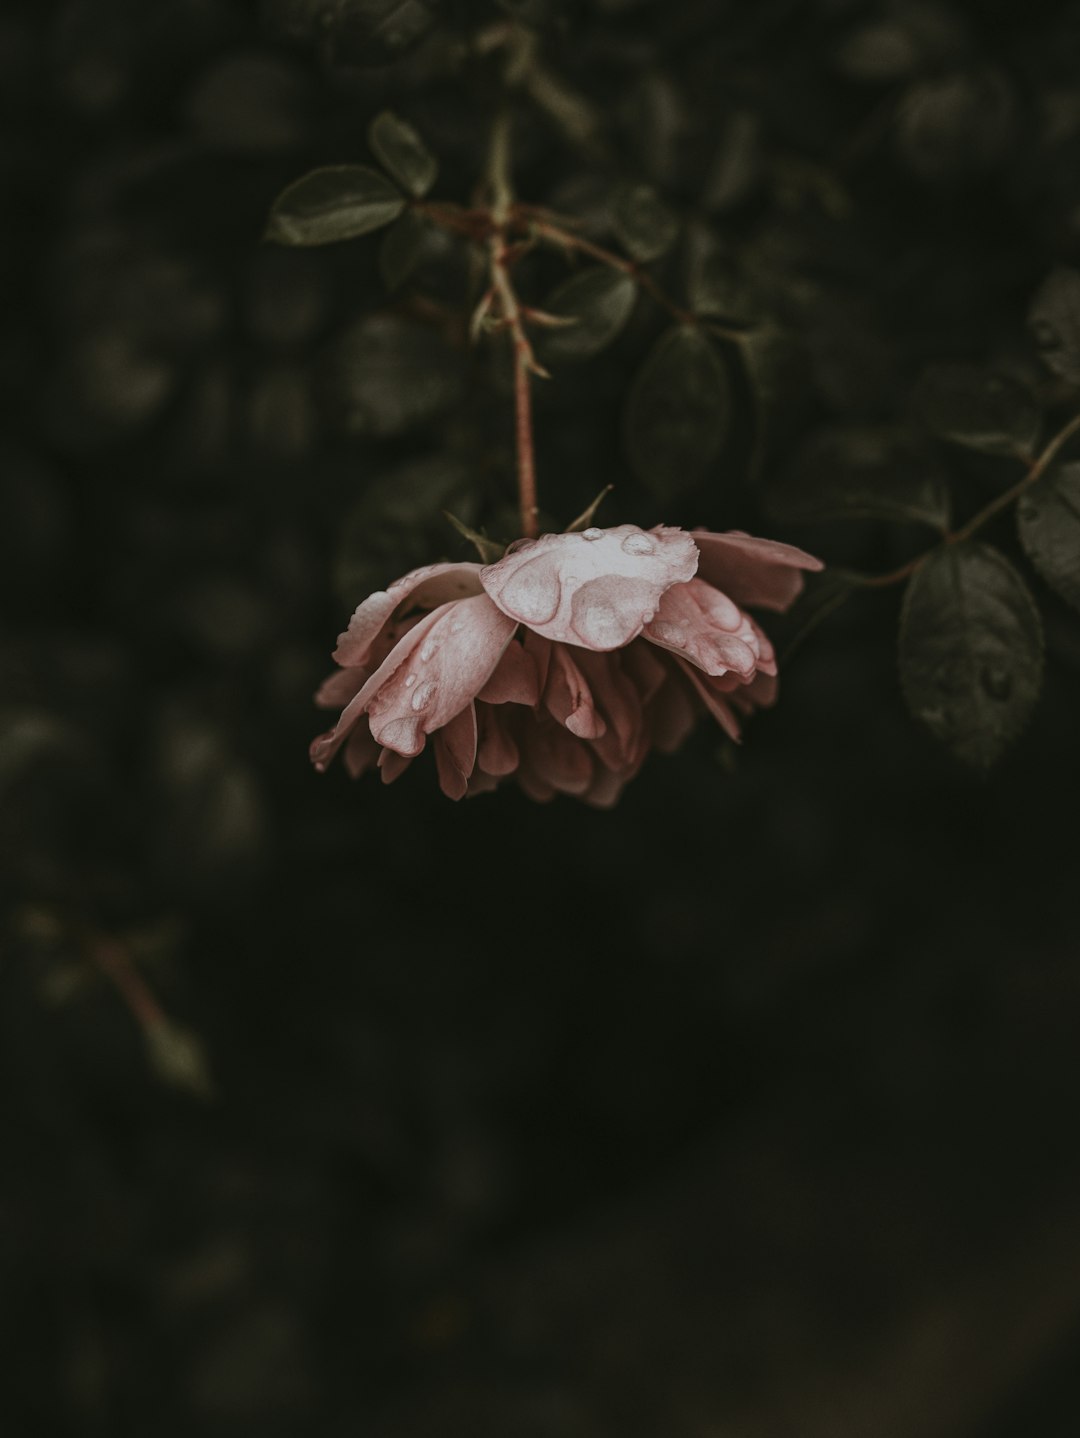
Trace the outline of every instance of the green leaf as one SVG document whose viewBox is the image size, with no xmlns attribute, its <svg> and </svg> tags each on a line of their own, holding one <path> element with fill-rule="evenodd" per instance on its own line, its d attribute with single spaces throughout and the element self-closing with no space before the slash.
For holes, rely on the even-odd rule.
<svg viewBox="0 0 1080 1438">
<path fill-rule="evenodd" d="M 398 190 L 381 174 L 364 166 L 342 165 L 316 169 L 290 185 L 274 201 L 264 239 L 279 244 L 305 246 L 327 244 L 358 237 L 387 225 L 403 212 L 406 202 Z"/>
<path fill-rule="evenodd" d="M 1047 473 L 1021 495 L 1018 507 L 1018 523 L 1019 535 L 1026 553 L 1045 580 L 1065 599 L 1075 607 L 1080 608 L 1080 461 L 1050 467 Z"/>
<path fill-rule="evenodd" d="M 1059 266 L 1050 273 L 1036 294 L 1029 311 L 1028 325 L 1043 360 L 1052 371 L 1071 384 L 1080 384 L 1080 270 Z"/>
<path fill-rule="evenodd" d="M 917 522 L 945 532 L 949 519 L 949 494 L 944 477 L 932 456 L 902 432 L 886 428 L 837 428 L 823 428 L 808 438 L 782 480 L 768 490 L 763 501 L 770 514 L 779 519 L 801 523 L 841 519 L 878 519 L 901 523 Z"/>
<path fill-rule="evenodd" d="M 405 210 L 386 231 L 380 243 L 378 261 L 381 275 L 388 290 L 392 292 L 398 289 L 412 274 L 422 259 L 425 246 L 432 230 L 428 221 L 412 210 Z"/>
<path fill-rule="evenodd" d="M 420 198 L 430 190 L 437 176 L 438 164 L 415 128 L 390 111 L 383 111 L 373 119 L 369 128 L 368 139 L 371 150 L 395 180 L 412 196 Z"/>
<path fill-rule="evenodd" d="M 989 768 L 1025 727 L 1040 692 L 1043 663 L 1042 634 L 1038 611 L 1021 577 L 998 551 L 980 542 L 969 541 L 937 549 L 922 565 L 910 583 L 902 611 L 899 639 L 900 674 L 904 695 L 911 712 L 961 760 L 976 767 Z"/>
<path fill-rule="evenodd" d="M 714 345 L 697 327 L 676 326 L 662 335 L 633 382 L 624 415 L 624 440 L 630 464 L 638 478 L 652 491 L 667 500 L 693 487 L 704 477 L 722 449 L 730 412 L 730 387 L 726 371 Z"/>
<path fill-rule="evenodd" d="M 575 321 L 565 327 L 547 330 L 538 338 L 537 349 L 540 359 L 545 363 L 578 362 L 592 357 L 615 339 L 628 321 L 637 297 L 637 285 L 631 277 L 619 271 L 601 267 L 581 271 L 558 286 L 540 307 L 545 313 Z"/>
<path fill-rule="evenodd" d="M 1035 450 L 1041 423 L 1041 414 L 1033 396 L 1025 385 L 1011 376 L 989 372 L 977 366 L 957 363 L 941 363 L 929 366 L 922 374 L 913 395 L 916 413 L 929 430 L 937 436 L 985 453 L 1030 457 Z"/>
<path fill-rule="evenodd" d="M 647 262 L 658 258 L 670 249 L 678 233 L 679 223 L 676 216 L 651 186 L 643 184 L 621 186 L 615 195 L 612 220 L 618 238 L 629 254 L 638 261 Z"/>
</svg>

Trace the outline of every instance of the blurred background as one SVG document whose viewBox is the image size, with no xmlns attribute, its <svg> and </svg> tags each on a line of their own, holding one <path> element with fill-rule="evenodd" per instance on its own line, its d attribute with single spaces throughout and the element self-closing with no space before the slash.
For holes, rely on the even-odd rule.
<svg viewBox="0 0 1080 1438">
<path fill-rule="evenodd" d="M 514 0 L 11 0 L 0 19 L 3 319 L 0 323 L 0 898 L 0 1427 L 8 1434 L 580 1438 L 1073 1438 L 1080 1406 L 1080 1067 L 1076 870 L 1080 637 L 1077 616 L 1033 576 L 1048 642 L 1045 694 L 1025 734 L 989 777 L 964 770 L 905 714 L 896 673 L 897 590 L 854 597 L 793 648 L 789 625 L 781 700 L 737 751 L 704 728 L 678 757 L 652 759 L 612 814 L 500 793 L 452 805 L 421 763 L 392 788 L 309 771 L 305 749 L 325 722 L 310 701 L 355 602 L 415 564 L 469 554 L 440 511 L 510 537 L 514 502 L 512 414 L 505 351 L 468 345 L 469 253 L 435 231 L 421 239 L 402 279 L 377 236 L 307 251 L 260 243 L 274 195 L 313 164 L 370 161 L 367 124 L 388 107 L 416 126 L 441 164 L 434 197 L 467 203 L 480 176 L 510 27 L 532 57 L 512 96 L 518 194 L 576 217 L 602 241 L 613 186 L 651 184 L 678 224 L 653 273 L 756 338 L 726 346 L 723 431 L 704 473 L 641 473 L 626 452 L 635 374 L 667 319 L 643 300 L 610 350 L 535 387 L 541 498 L 556 527 L 612 482 L 602 521 L 740 527 L 805 544 L 832 564 L 887 571 L 927 545 L 918 510 L 813 523 L 814 473 L 855 468 L 880 488 L 933 481 L 963 518 L 1016 478 L 1015 460 L 943 443 L 912 417 L 910 399 L 928 363 L 994 364 L 1059 420 L 1077 411 L 1077 391 L 1039 366 L 1024 315 L 1047 271 L 1080 255 L 1080 5 L 996 0 Z M 552 254 L 521 264 L 521 290 L 540 297 L 569 272 Z M 1016 554 L 1007 514 L 992 537 Z"/>
</svg>

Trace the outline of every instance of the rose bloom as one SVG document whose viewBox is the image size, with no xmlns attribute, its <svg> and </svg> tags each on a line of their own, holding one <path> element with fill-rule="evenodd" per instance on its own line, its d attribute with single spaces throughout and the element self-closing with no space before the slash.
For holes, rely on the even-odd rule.
<svg viewBox="0 0 1080 1438">
<path fill-rule="evenodd" d="M 561 791 L 599 807 L 611 806 L 652 749 L 673 752 L 704 713 L 711 716 L 733 740 L 740 738 L 739 718 L 774 702 L 777 689 L 775 653 L 767 637 L 743 606 L 784 611 L 801 591 L 804 570 L 819 570 L 820 561 L 792 546 L 739 533 L 688 532 L 660 525 L 649 531 L 626 524 L 518 541 L 497 564 L 445 563 L 417 569 L 359 604 L 333 655 L 340 668 L 322 684 L 315 700 L 325 708 L 343 707 L 336 725 L 312 744 L 310 757 L 321 772 L 343 745 L 345 766 L 353 778 L 376 766 L 389 784 L 420 754 L 431 735 L 440 785 L 451 799 L 486 791 L 511 776 L 534 800 L 547 801 Z"/>
</svg>

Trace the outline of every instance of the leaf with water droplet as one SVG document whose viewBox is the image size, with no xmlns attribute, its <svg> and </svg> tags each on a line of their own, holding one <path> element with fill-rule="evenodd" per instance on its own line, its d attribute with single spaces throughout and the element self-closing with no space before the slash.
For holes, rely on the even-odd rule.
<svg viewBox="0 0 1080 1438">
<path fill-rule="evenodd" d="M 911 712 L 962 761 L 984 769 L 994 764 L 1025 727 L 1040 692 L 1043 666 L 1042 630 L 1037 608 L 1020 575 L 998 551 L 978 541 L 942 546 L 923 563 L 909 585 L 902 611 L 899 640 L 900 673 L 904 695 Z"/>
<path fill-rule="evenodd" d="M 670 328 L 651 351 L 630 390 L 624 414 L 624 439 L 629 461 L 637 477 L 654 493 L 667 500 L 685 492 L 702 480 L 719 455 L 726 434 L 730 409 L 730 387 L 724 363 L 713 342 L 697 328 L 687 324 Z"/>
<path fill-rule="evenodd" d="M 1019 535 L 1026 553 L 1047 583 L 1076 608 L 1080 608 L 1080 462 L 1056 464 L 1020 496 L 1017 512 Z"/>
<path fill-rule="evenodd" d="M 438 174 L 438 163 L 414 127 L 390 111 L 384 111 L 375 116 L 369 128 L 368 139 L 371 150 L 394 179 L 412 196 L 419 199 L 430 190 Z"/>
<path fill-rule="evenodd" d="M 405 209 L 405 199 L 391 182 L 378 172 L 360 165 L 339 165 L 316 169 L 289 185 L 274 201 L 264 238 L 273 243 L 302 246 L 321 245 L 356 238 L 389 224 Z"/>
</svg>

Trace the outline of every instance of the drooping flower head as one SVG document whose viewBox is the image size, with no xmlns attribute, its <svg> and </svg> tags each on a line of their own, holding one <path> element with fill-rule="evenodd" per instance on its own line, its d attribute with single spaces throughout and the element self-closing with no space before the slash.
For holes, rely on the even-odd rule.
<svg viewBox="0 0 1080 1438">
<path fill-rule="evenodd" d="M 570 792 L 599 807 L 613 804 L 653 747 L 667 753 L 679 746 L 702 713 L 710 714 L 734 740 L 740 736 L 739 717 L 775 701 L 777 671 L 773 646 L 744 606 L 786 610 L 803 586 L 803 571 L 821 569 L 820 561 L 791 546 L 738 533 L 689 532 L 661 525 L 647 532 L 629 524 L 518 541 L 497 564 L 447 563 L 418 569 L 361 603 L 333 653 L 339 667 L 315 696 L 322 707 L 344 706 L 336 725 L 312 744 L 312 761 L 323 770 L 340 747 L 353 778 L 377 765 L 386 783 L 399 776 L 432 737 L 440 785 L 452 799 L 493 788 L 510 776 L 535 800 Z"/>
</svg>

